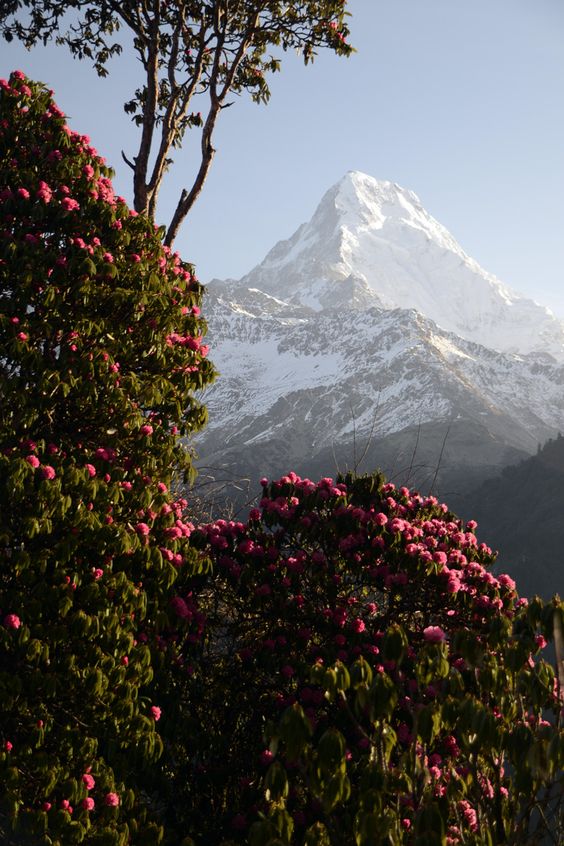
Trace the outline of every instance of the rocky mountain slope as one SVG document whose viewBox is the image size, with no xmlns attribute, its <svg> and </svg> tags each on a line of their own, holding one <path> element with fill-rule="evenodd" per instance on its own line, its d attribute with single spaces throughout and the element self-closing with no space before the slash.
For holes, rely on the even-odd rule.
<svg viewBox="0 0 564 846">
<path fill-rule="evenodd" d="M 322 476 L 356 466 L 366 470 L 378 466 L 400 479 L 454 498 L 508 463 L 535 452 L 537 445 L 564 427 L 564 326 L 549 310 L 513 292 L 468 257 L 444 227 L 426 213 L 414 193 L 358 173 L 350 173 L 326 193 L 309 223 L 303 224 L 289 240 L 278 243 L 259 266 L 238 281 L 210 282 L 206 306 L 212 357 L 222 376 L 206 396 L 211 422 L 196 444 L 202 466 L 213 467 L 212 474 L 258 477 L 294 470 Z"/>
</svg>

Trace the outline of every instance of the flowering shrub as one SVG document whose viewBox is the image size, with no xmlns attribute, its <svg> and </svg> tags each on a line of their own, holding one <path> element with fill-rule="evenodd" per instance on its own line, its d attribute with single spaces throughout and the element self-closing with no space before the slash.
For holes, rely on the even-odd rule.
<svg viewBox="0 0 564 846">
<path fill-rule="evenodd" d="M 185 548 L 192 526 L 184 517 L 185 501 L 175 501 L 170 492 L 173 467 L 190 473 L 190 458 L 178 438 L 203 426 L 206 411 L 193 397 L 214 375 L 203 338 L 206 327 L 200 317 L 201 289 L 190 267 L 162 245 L 161 233 L 114 195 L 109 171 L 86 137 L 71 131 L 47 90 L 16 72 L 0 83 L 0 574 L 0 839 L 2 843 L 69 844 L 85 841 L 100 844 L 157 843 L 163 833 L 138 786 L 144 770 L 158 760 L 163 744 L 155 726 L 161 712 L 152 692 L 153 662 L 150 648 L 160 629 L 176 616 L 169 603 L 178 569 L 190 554 Z"/>
<path fill-rule="evenodd" d="M 310 482 L 292 474 L 264 487 L 263 498 L 246 522 L 220 521 L 195 529 L 186 516 L 186 501 L 172 497 L 173 469 L 190 472 L 190 458 L 178 440 L 206 420 L 193 393 L 212 379 L 200 312 L 201 290 L 190 268 L 162 245 L 161 233 L 114 195 L 109 172 L 86 138 L 69 129 L 49 93 L 17 72 L 0 83 L 0 697 L 0 838 L 5 845 L 130 844 L 297 846 L 518 844 L 560 834 L 564 741 L 560 727 L 561 695 L 552 668 L 538 657 L 563 614 L 563 603 L 519 600 L 511 578 L 489 573 L 493 553 L 476 539 L 474 522 L 463 525 L 436 499 L 385 483 L 379 476 Z"/>
<path fill-rule="evenodd" d="M 316 484 L 291 474 L 265 487 L 262 501 L 246 523 L 222 521 L 198 529 L 191 541 L 214 560 L 213 591 L 200 590 L 199 609 L 206 617 L 201 639 L 184 645 L 190 660 L 191 757 L 178 771 L 176 788 L 202 831 L 203 843 L 248 842 L 253 846 L 281 844 L 456 844 L 525 843 L 534 827 L 556 830 L 555 815 L 562 800 L 563 735 L 558 726 L 561 703 L 553 669 L 537 657 L 551 635 L 554 614 L 562 615 L 563 603 L 519 600 L 512 579 L 489 573 L 493 553 L 474 535 L 475 523 L 463 525 L 436 500 L 384 482 L 380 477 L 325 479 Z"/>
</svg>

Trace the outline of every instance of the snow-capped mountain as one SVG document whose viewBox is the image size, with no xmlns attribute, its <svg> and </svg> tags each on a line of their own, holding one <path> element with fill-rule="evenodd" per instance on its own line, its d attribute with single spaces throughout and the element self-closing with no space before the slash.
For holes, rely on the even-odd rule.
<svg viewBox="0 0 564 846">
<path fill-rule="evenodd" d="M 291 238 L 276 245 L 260 265 L 238 281 L 210 282 L 206 307 L 212 358 L 222 377 L 204 396 L 209 410 L 209 426 L 196 443 L 203 464 L 230 468 L 234 475 L 261 476 L 289 471 L 331 474 L 354 464 L 364 451 L 366 468 L 379 466 L 391 473 L 424 465 L 429 476 L 413 473 L 420 487 L 435 481 L 457 485 L 457 478 L 476 481 L 510 461 L 535 451 L 538 444 L 564 427 L 564 327 L 549 310 L 511 291 L 467 256 L 444 227 L 427 214 L 413 193 L 359 173 L 350 173 L 326 193 L 310 222 L 301 226 Z"/>
<path fill-rule="evenodd" d="M 257 267 L 237 282 L 229 281 L 228 288 L 235 299 L 241 288 L 255 289 L 310 312 L 377 306 L 385 308 L 413 308 L 437 323 L 441 328 L 494 349 L 525 354 L 532 352 L 548 353 L 564 361 L 564 324 L 546 308 L 512 291 L 468 256 L 444 227 L 426 212 L 417 196 L 394 183 L 377 180 L 361 172 L 349 172 L 325 194 L 310 221 L 299 227 L 292 237 L 277 244 Z"/>
</svg>

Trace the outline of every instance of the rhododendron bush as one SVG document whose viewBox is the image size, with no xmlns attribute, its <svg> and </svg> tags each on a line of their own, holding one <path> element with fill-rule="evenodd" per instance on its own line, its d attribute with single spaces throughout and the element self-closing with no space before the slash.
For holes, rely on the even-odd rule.
<svg viewBox="0 0 564 846">
<path fill-rule="evenodd" d="M 84 840 L 101 844 L 156 843 L 162 835 L 137 787 L 137 775 L 158 759 L 163 745 L 157 729 L 159 703 L 152 700 L 151 634 L 167 624 L 171 586 L 188 551 L 182 551 L 192 527 L 183 513 L 184 503 L 171 495 L 172 469 L 190 472 L 190 458 L 178 438 L 202 426 L 206 414 L 193 395 L 212 378 L 200 312 L 201 290 L 191 268 L 162 245 L 162 233 L 113 194 L 110 173 L 86 137 L 71 131 L 48 91 L 17 73 L 0 82 L 0 705 L 0 840 L 4 843 L 70 844 Z"/>
<path fill-rule="evenodd" d="M 292 474 L 265 487 L 262 501 L 246 523 L 222 521 L 199 529 L 191 539 L 214 560 L 213 588 L 200 592 L 200 614 L 207 614 L 200 646 L 190 645 L 192 755 L 178 771 L 177 794 L 200 822 L 204 843 L 220 843 L 230 829 L 229 841 L 265 844 L 453 844 L 527 843 L 532 831 L 558 832 L 562 795 L 563 736 L 559 728 L 561 705 L 554 670 L 538 656 L 552 633 L 554 614 L 562 615 L 562 603 L 519 600 L 511 577 L 491 575 L 492 551 L 476 540 L 474 523 L 462 524 L 438 501 L 386 483 L 377 476 L 311 483 Z"/>
<path fill-rule="evenodd" d="M 562 694 L 552 667 L 540 657 L 564 611 L 561 601 L 520 600 L 510 577 L 491 573 L 494 555 L 476 538 L 474 522 L 463 524 L 434 498 L 386 483 L 379 475 L 312 482 L 292 474 L 263 486 L 262 498 L 245 523 L 225 520 L 194 528 L 184 499 L 172 492 L 180 476 L 190 474 L 191 460 L 180 439 L 204 424 L 206 412 L 194 397 L 212 378 L 200 313 L 201 289 L 189 266 L 162 244 L 162 233 L 113 194 L 110 173 L 87 139 L 69 129 L 49 92 L 17 72 L 0 84 L 0 777 L 0 841 L 11 846 L 166 844 L 174 846 L 330 846 L 523 844 L 561 838 L 564 741 L 560 725 Z"/>
</svg>

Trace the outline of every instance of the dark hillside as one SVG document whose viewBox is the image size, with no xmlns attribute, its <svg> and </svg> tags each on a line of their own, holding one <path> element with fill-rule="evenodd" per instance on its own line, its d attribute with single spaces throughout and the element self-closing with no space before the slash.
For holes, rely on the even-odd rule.
<svg viewBox="0 0 564 846">
<path fill-rule="evenodd" d="M 564 438 L 560 435 L 554 440 L 548 441 L 536 455 L 513 466 L 506 467 L 498 477 L 487 480 L 460 502 L 459 510 L 464 517 L 476 519 L 479 525 L 478 532 L 480 538 L 499 551 L 497 568 L 511 574 L 516 579 L 520 595 L 539 594 L 547 599 L 555 593 L 564 594 Z"/>
</svg>

